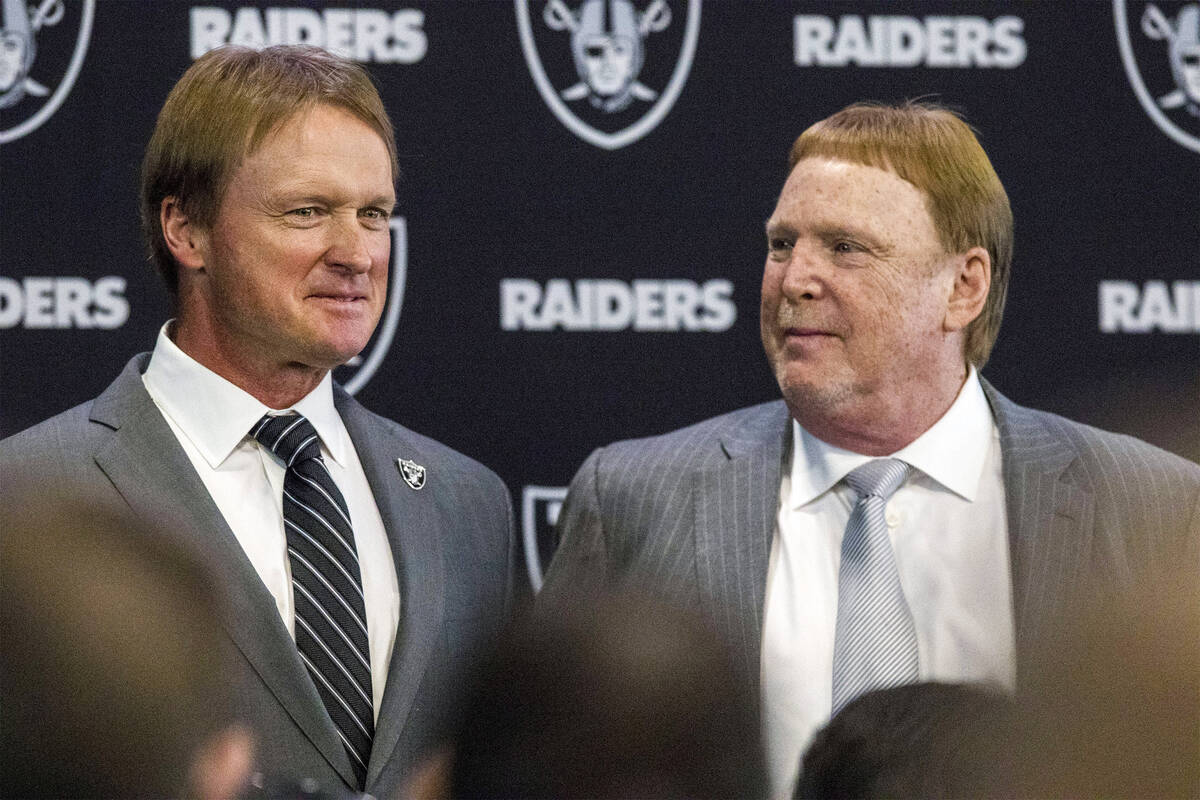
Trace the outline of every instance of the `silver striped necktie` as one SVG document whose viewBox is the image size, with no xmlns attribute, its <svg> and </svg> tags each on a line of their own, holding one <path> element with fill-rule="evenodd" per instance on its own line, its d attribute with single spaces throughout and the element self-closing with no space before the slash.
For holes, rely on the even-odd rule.
<svg viewBox="0 0 1200 800">
<path fill-rule="evenodd" d="M 374 730 L 371 676 L 366 619 L 359 565 L 347 505 L 321 457 L 318 435 L 312 425 L 303 415 L 264 416 L 250 434 L 280 459 L 286 468 L 283 490 L 283 518 L 293 586 L 296 646 L 349 756 L 361 790 L 364 786 Z"/>
<path fill-rule="evenodd" d="M 860 694 L 871 690 L 915 682 L 919 675 L 919 655 L 914 623 L 901 586 L 885 517 L 886 502 L 903 483 L 911 467 L 898 459 L 876 459 L 856 468 L 844 479 L 859 497 L 847 525 L 842 543 L 833 667 L 833 714 Z"/>
</svg>

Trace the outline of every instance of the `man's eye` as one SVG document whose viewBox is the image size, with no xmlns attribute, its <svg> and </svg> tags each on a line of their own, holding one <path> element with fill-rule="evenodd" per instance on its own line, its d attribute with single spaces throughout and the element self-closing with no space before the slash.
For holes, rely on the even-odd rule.
<svg viewBox="0 0 1200 800">
<path fill-rule="evenodd" d="M 384 219 L 387 215 L 381 208 L 367 208 L 360 211 L 360 216 L 372 219 Z"/>
<path fill-rule="evenodd" d="M 833 247 L 834 251 L 838 253 L 850 253 L 855 252 L 859 249 L 852 243 L 845 241 L 837 241 Z"/>
<path fill-rule="evenodd" d="M 312 207 L 306 207 L 302 208 L 294 209 L 288 212 L 289 215 L 302 218 L 310 218 L 314 217 L 316 213 L 316 209 Z"/>
<path fill-rule="evenodd" d="M 768 247 L 771 252 L 779 252 L 791 250 L 793 246 L 793 241 L 785 238 L 770 238 L 768 241 Z"/>
</svg>

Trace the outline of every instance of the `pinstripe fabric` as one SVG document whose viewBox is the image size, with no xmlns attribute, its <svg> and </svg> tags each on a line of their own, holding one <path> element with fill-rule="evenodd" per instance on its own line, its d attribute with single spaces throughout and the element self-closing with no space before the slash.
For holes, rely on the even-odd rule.
<svg viewBox="0 0 1200 800">
<path fill-rule="evenodd" d="M 374 731 L 368 633 L 359 564 L 346 502 L 321 458 L 318 434 L 302 414 L 265 415 L 250 434 L 283 461 L 286 469 L 283 490 L 283 518 L 291 570 L 295 610 L 295 637 L 297 649 L 348 754 L 361 790 L 366 777 Z"/>
<path fill-rule="evenodd" d="M 781 400 L 735 411 L 661 436 L 618 442 L 594 451 L 576 473 L 557 525 L 561 544 L 548 571 L 539 604 L 560 603 L 600 582 L 637 581 L 684 605 L 704 607 L 724 633 L 749 681 L 758 686 L 762 621 L 770 543 L 774 533 L 783 459 L 790 444 L 789 413 Z M 983 385 L 1000 432 L 1013 581 L 1019 685 L 1045 623 L 1079 590 L 1123 591 L 1183 563 L 1200 572 L 1200 466 L 1128 436 L 1109 433 L 1010 402 L 984 380 Z"/>
<path fill-rule="evenodd" d="M 662 437 L 622 442 L 594 452 L 577 472 L 558 524 L 562 542 L 546 577 L 539 603 L 565 602 L 605 581 L 632 580 L 687 606 L 700 606 L 712 617 L 732 647 L 740 669 L 751 683 L 757 684 L 763 605 L 770 543 L 789 423 L 781 402 L 733 413 Z"/>
<path fill-rule="evenodd" d="M 1114 594 L 1154 582 L 1152 577 L 1185 568 L 1200 576 L 1200 466 L 1129 436 L 1107 432 L 1054 415 L 1018 406 L 983 382 L 1000 430 L 1009 527 L 1018 645 L 1018 684 L 1029 665 L 1030 648 L 1021 645 L 1037 642 L 1059 607 L 1075 602 L 1087 602 L 1088 593 Z"/>
<path fill-rule="evenodd" d="M 884 514 L 887 500 L 903 483 L 909 471 L 909 465 L 896 459 L 875 459 L 851 471 L 844 480 L 858 497 L 847 524 L 842 542 L 833 666 L 833 714 L 863 692 L 917 681 L 919 666 L 917 639 L 913 619 L 902 589 Z"/>
</svg>

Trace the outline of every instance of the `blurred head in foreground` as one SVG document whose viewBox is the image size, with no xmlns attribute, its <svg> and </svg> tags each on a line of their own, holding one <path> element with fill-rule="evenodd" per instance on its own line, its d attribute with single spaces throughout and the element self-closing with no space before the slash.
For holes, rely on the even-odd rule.
<svg viewBox="0 0 1200 800">
<path fill-rule="evenodd" d="M 804 756 L 795 798 L 898 797 L 944 798 L 955 797 L 997 797 L 1007 795 L 1005 751 L 1010 741 L 1009 731 L 1014 722 L 1013 705 L 1007 696 L 986 687 L 964 684 L 924 683 L 872 691 L 852 701 L 818 734 Z"/>
<path fill-rule="evenodd" d="M 1200 593 L 1195 562 L 1190 560 L 1180 569 L 1160 572 L 1125 595 L 1080 597 L 1049 625 L 1013 699 L 977 687 L 943 684 L 920 684 L 872 692 L 847 705 L 816 738 L 805 756 L 795 797 L 816 798 L 851 797 L 1200 797 Z"/>
<path fill-rule="evenodd" d="M 183 553 L 165 545 L 161 537 L 148 536 L 122 511 L 82 503 L 61 505 L 48 499 L 37 508 L 4 506 L 0 559 L 0 682 L 4 719 L 0 731 L 0 793 L 7 797 L 73 797 L 186 796 L 212 798 L 233 796 L 250 770 L 251 746 L 248 735 L 232 722 L 218 604 L 205 571 Z"/>
<path fill-rule="evenodd" d="M 765 790 L 757 719 L 748 691 L 733 674 L 723 642 L 700 619 L 642 595 L 603 593 L 550 613 L 535 613 L 516 626 L 485 667 L 468 708 L 452 760 L 451 794 L 457 797 L 595 797 L 691 798 L 763 796 Z"/>
</svg>

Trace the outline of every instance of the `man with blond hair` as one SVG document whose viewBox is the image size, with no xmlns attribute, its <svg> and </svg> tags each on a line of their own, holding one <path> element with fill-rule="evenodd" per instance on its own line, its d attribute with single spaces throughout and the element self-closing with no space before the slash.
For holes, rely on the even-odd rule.
<svg viewBox="0 0 1200 800">
<path fill-rule="evenodd" d="M 596 581 L 638 581 L 707 610 L 723 629 L 760 695 L 773 796 L 790 796 L 804 745 L 832 713 L 867 690 L 921 681 L 984 682 L 1012 689 L 1022 681 L 1047 620 L 1078 593 L 1126 591 L 1176 561 L 1200 554 L 1200 467 L 1142 442 L 1013 404 L 979 375 L 998 333 L 1012 258 L 1012 216 L 1004 189 L 968 124 L 949 110 L 925 102 L 899 105 L 855 104 L 808 128 L 790 150 L 789 174 L 766 226 L 767 250 L 762 282 L 761 336 L 783 399 L 730 413 L 663 436 L 614 444 L 591 453 L 573 481 L 559 521 L 560 543 L 539 602 L 554 603 Z"/>
<path fill-rule="evenodd" d="M 203 55 L 186 71 L 165 102 L 142 164 L 142 221 L 152 258 L 173 299 L 176 316 L 162 327 L 152 353 L 137 355 L 101 396 L 0 443 L 0 473 L 24 475 L 74 501 L 124 504 L 158 534 L 192 550 L 219 577 L 231 611 L 223 624 L 240 657 L 233 667 L 237 710 L 257 739 L 258 772 L 266 792 L 335 796 L 364 791 L 382 797 L 394 795 L 414 763 L 446 736 L 459 704 L 463 676 L 506 619 L 514 585 L 511 499 L 501 479 L 481 465 L 362 407 L 331 380 L 330 372 L 366 347 L 385 303 L 397 168 L 394 133 L 376 89 L 362 67 L 311 47 L 229 48 Z"/>
</svg>

